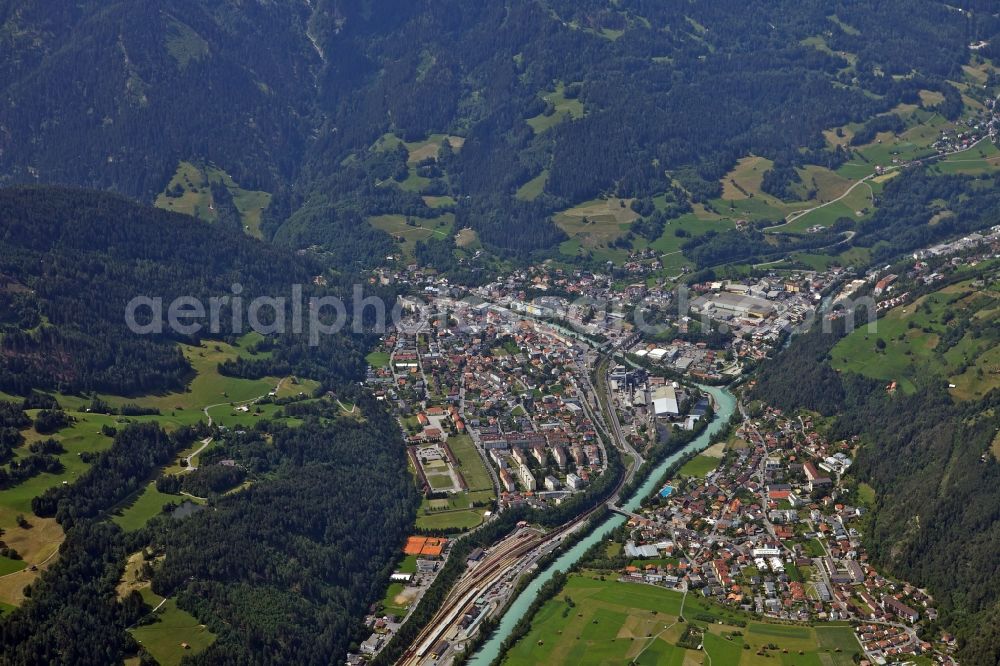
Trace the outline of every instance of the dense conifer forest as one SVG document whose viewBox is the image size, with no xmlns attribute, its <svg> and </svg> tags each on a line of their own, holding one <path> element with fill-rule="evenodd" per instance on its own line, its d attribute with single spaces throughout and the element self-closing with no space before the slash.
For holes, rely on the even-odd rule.
<svg viewBox="0 0 1000 666">
<path fill-rule="evenodd" d="M 920 89 L 941 93 L 940 112 L 952 118 L 962 109 L 961 95 L 949 82 L 969 58 L 968 44 L 1000 34 L 1000 24 L 983 0 L 956 3 L 891 1 L 865 4 L 814 0 L 692 3 L 515 0 L 470 4 L 455 0 L 396 1 L 324 0 L 299 5 L 172 0 L 168 3 L 7 1 L 1 4 L 0 94 L 8 111 L 0 126 L 0 173 L 7 182 L 58 182 L 109 188 L 147 200 L 163 190 L 180 161 L 198 159 L 219 165 L 244 187 L 273 193 L 262 227 L 266 236 L 295 247 L 322 246 L 346 264 L 374 261 L 388 250 L 387 237 L 363 223 L 364 216 L 388 212 L 427 217 L 438 215 L 415 193 L 390 185 L 406 175 L 405 152 L 373 148 L 386 132 L 410 142 L 443 132 L 465 140 L 460 150 L 445 149 L 420 172 L 429 177 L 426 193 L 455 195 L 458 218 L 495 251 L 521 256 L 551 249 L 564 238 L 549 218 L 554 211 L 601 194 L 640 198 L 668 189 L 674 177 L 696 200 L 717 195 L 718 181 L 742 155 L 755 154 L 777 160 L 766 190 L 786 197 L 790 166 L 844 160 L 825 146 L 820 130 L 850 122 L 872 121 L 865 133 L 883 129 L 893 116 L 870 120 L 902 103 L 917 102 Z M 538 132 L 526 120 L 557 111 L 542 97 L 557 89 L 583 111 Z M 519 201 L 513 193 L 544 169 L 548 175 L 541 195 L 532 202 Z M 232 218 L 231 211 L 222 195 L 219 218 Z"/>
<path fill-rule="evenodd" d="M 135 335 L 125 326 L 126 305 L 135 295 L 162 299 L 164 320 L 172 300 L 179 296 L 192 296 L 207 304 L 212 297 L 233 297 L 233 284 L 239 284 L 245 304 L 260 295 L 291 297 L 291 284 L 303 285 L 304 299 L 319 292 L 310 281 L 324 270 L 319 262 L 249 238 L 242 234 L 184 216 L 137 205 L 116 195 L 46 187 L 28 187 L 0 191 L 0 288 L 1 318 L 0 389 L 21 394 L 33 389 L 96 390 L 126 395 L 182 388 L 190 378 L 191 368 L 176 346 L 177 341 L 195 342 L 208 333 L 208 318 L 202 319 L 203 331 L 184 337 L 164 326 L 163 334 Z M 254 366 L 233 364 L 224 371 L 241 376 L 297 373 L 322 378 L 363 376 L 363 339 L 340 335 L 323 336 L 321 347 L 330 358 L 322 369 L 317 364 L 304 334 L 278 337 L 272 356 Z M 232 307 L 225 303 L 220 310 L 218 340 L 234 336 Z M 350 293 L 331 287 L 323 293 Z M 244 312 L 243 332 L 250 329 Z"/>
<path fill-rule="evenodd" d="M 116 591 L 127 555 L 139 550 L 164 558 L 151 585 L 205 622 L 218 638 L 197 663 L 328 663 L 330 655 L 345 653 L 368 606 L 378 598 L 413 519 L 417 500 L 396 422 L 384 406 L 349 385 L 364 372 L 363 351 L 371 344 L 366 334 L 332 334 L 311 347 L 303 335 L 291 333 L 263 338 L 255 346 L 260 361 L 219 364 L 220 376 L 251 377 L 294 374 L 317 380 L 319 393 L 335 389 L 352 401 L 364 419 L 331 418 L 329 409 L 291 409 L 305 422 L 297 428 L 260 418 L 253 429 L 233 431 L 201 422 L 167 430 L 155 422 L 157 411 L 129 403 L 114 406 L 94 396 L 86 413 L 115 416 L 117 427 L 103 427 L 101 434 L 114 439 L 107 451 L 86 457 L 90 465 L 81 476 L 33 497 L 24 525 L 53 517 L 67 534 L 56 562 L 25 590 L 24 605 L 0 621 L 0 664 L 107 664 L 135 654 L 150 659 L 126 630 L 148 617 L 149 607 L 136 591 L 123 597 Z M 27 187 L 0 191 L 0 272 L 4 276 L 3 391 L 26 395 L 20 402 L 0 401 L 0 483 L 0 490 L 14 487 L 42 473 L 61 473 L 62 443 L 46 437 L 74 427 L 73 419 L 54 398 L 35 389 L 56 390 L 75 399 L 98 389 L 118 396 L 184 389 L 195 373 L 177 343 L 198 341 L 201 336 L 135 335 L 124 326 L 124 304 L 135 294 L 218 296 L 240 282 L 244 295 L 281 293 L 298 281 L 309 294 L 348 292 L 335 284 L 319 287 L 311 282 L 326 266 L 220 226 L 142 206 L 116 195 L 49 187 Z M 182 520 L 169 513 L 128 534 L 107 519 L 138 495 L 185 449 L 208 438 L 220 440 L 202 468 L 183 477 L 163 476 L 156 486 L 181 501 L 180 491 L 211 498 L 211 507 Z M 222 495 L 250 474 L 249 486 L 238 495 Z M 30 427 L 42 438 L 27 445 L 22 431 Z M 232 340 L 235 332 L 227 326 L 215 339 Z M 132 423 L 130 415 L 153 419 Z"/>
</svg>

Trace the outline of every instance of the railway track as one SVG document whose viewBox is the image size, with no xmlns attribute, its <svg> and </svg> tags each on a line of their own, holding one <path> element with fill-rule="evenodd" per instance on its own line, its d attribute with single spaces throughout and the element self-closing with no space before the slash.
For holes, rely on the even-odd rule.
<svg viewBox="0 0 1000 666">
<path fill-rule="evenodd" d="M 431 620 L 421 631 L 404 654 L 396 662 L 397 666 L 417 666 L 424 662 L 432 649 L 461 619 L 466 611 L 482 593 L 489 589 L 510 572 L 511 568 L 528 552 L 558 538 L 577 527 L 597 512 L 617 502 L 622 488 L 633 476 L 638 461 L 633 459 L 632 468 L 623 473 L 608 498 L 573 519 L 545 534 L 520 528 L 521 534 L 516 533 L 502 542 L 458 582 L 449 594 L 444 603 Z M 617 420 L 614 414 L 610 415 Z"/>
<path fill-rule="evenodd" d="M 570 521 L 545 534 L 528 532 L 529 536 L 515 536 L 510 543 L 502 543 L 479 564 L 457 583 L 442 606 L 400 659 L 396 662 L 398 666 L 416 666 L 422 663 L 430 651 L 454 626 L 478 597 L 510 572 L 511 568 L 528 552 L 558 538 L 577 527 L 607 505 L 615 502 L 629 475 L 624 473 L 609 498 Z"/>
<path fill-rule="evenodd" d="M 512 566 L 525 554 L 544 543 L 547 535 L 522 529 L 510 538 L 502 542 L 465 576 L 456 585 L 449 594 L 445 602 L 411 645 L 409 650 L 396 662 L 402 666 L 415 665 L 421 663 L 431 649 L 464 614 L 465 610 L 478 598 L 479 594 L 488 589 L 509 573 Z"/>
</svg>

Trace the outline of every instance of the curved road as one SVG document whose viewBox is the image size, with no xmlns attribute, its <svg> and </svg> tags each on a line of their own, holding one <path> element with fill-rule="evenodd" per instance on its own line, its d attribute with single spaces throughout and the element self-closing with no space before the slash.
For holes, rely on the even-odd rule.
<svg viewBox="0 0 1000 666">
<path fill-rule="evenodd" d="M 858 186 L 867 182 L 878 175 L 884 175 L 889 172 L 895 171 L 907 165 L 886 166 L 881 174 L 872 173 L 856 182 L 837 198 L 814 207 L 790 213 L 782 224 L 764 228 L 763 231 L 781 228 L 816 210 L 826 207 L 843 199 Z M 944 153 L 936 154 L 907 163 L 908 164 L 933 161 L 970 151 L 981 143 L 989 138 L 987 135 L 965 148 Z"/>
<path fill-rule="evenodd" d="M 891 167 L 884 170 L 883 174 L 878 174 L 872 173 L 857 181 L 853 184 L 838 197 L 816 206 L 806 209 L 792 212 L 786 217 L 785 221 L 780 224 L 764 228 L 763 231 L 768 231 L 781 228 L 795 221 L 808 214 L 840 201 L 848 196 L 854 189 L 860 185 L 865 184 L 871 179 L 879 175 L 884 175 L 885 172 L 897 169 L 899 167 Z"/>
</svg>

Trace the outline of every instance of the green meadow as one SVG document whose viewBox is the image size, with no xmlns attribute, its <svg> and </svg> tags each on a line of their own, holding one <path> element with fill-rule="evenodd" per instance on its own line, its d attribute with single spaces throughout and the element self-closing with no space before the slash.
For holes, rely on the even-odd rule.
<svg viewBox="0 0 1000 666">
<path fill-rule="evenodd" d="M 270 204 L 272 194 L 262 191 L 247 190 L 239 186 L 230 175 L 215 165 L 199 165 L 186 161 L 180 163 L 175 173 L 162 193 L 157 196 L 155 204 L 159 208 L 194 216 L 212 222 L 217 220 L 211 188 L 212 183 L 221 184 L 227 188 L 240 215 L 247 233 L 256 237 L 261 237 L 260 223 L 263 212 Z M 180 191 L 180 196 L 172 196 L 172 193 Z"/>
<path fill-rule="evenodd" d="M 542 98 L 552 105 L 552 112 L 547 115 L 543 113 L 528 119 L 527 122 L 532 128 L 536 134 L 544 132 L 565 120 L 579 118 L 584 115 L 584 108 L 582 102 L 575 98 L 566 98 L 565 93 L 565 86 L 560 82 L 554 90 L 543 93 Z"/>
<path fill-rule="evenodd" d="M 548 169 L 542 171 L 536 176 L 522 185 L 517 191 L 515 195 L 517 199 L 525 201 L 532 201 L 542 194 L 549 175 Z"/>
<path fill-rule="evenodd" d="M 178 608 L 174 599 L 168 599 L 155 614 L 152 622 L 130 629 L 132 636 L 163 666 L 179 666 L 184 656 L 196 654 L 203 651 L 216 640 L 216 636 L 190 614 Z M 162 600 L 146 588 L 142 593 L 148 604 L 154 608 Z"/>
<path fill-rule="evenodd" d="M 510 650 L 503 663 L 510 666 L 564 663 L 582 666 L 629 663 L 683 666 L 694 665 L 759 666 L 778 664 L 790 666 L 851 666 L 861 649 L 850 626 L 777 625 L 753 620 L 744 614 L 714 605 L 694 595 L 683 597 L 681 593 L 659 587 L 600 579 L 594 574 L 571 574 L 565 587 L 535 614 L 529 633 Z M 704 631 L 703 650 L 684 649 L 676 644 L 689 624 Z M 715 619 L 710 623 L 700 619 L 709 616 Z M 762 650 L 773 643 L 778 649 Z M 679 621 L 683 601 L 683 621 Z M 732 622 L 747 623 L 741 627 Z"/>
<path fill-rule="evenodd" d="M 137 496 L 126 501 L 117 514 L 112 517 L 112 521 L 127 532 L 135 531 L 143 527 L 152 518 L 162 513 L 163 506 L 169 503 L 177 505 L 184 501 L 203 502 L 188 497 L 163 493 L 157 490 L 154 482 L 150 482 Z"/>
<path fill-rule="evenodd" d="M 854 372 L 888 382 L 896 381 L 901 390 L 913 393 L 921 377 L 934 376 L 947 379 L 954 387 L 950 390 L 957 399 L 970 399 L 979 397 L 1000 384 L 1000 349 L 994 334 L 976 334 L 974 327 L 959 338 L 953 332 L 959 318 L 968 317 L 972 321 L 994 321 L 1000 311 L 1000 292 L 995 288 L 975 289 L 969 281 L 952 285 L 923 297 L 912 303 L 893 308 L 877 320 L 877 331 L 871 332 L 867 326 L 861 326 L 839 342 L 831 351 L 831 364 L 836 370 Z M 947 347 L 942 343 L 943 338 L 953 340 Z"/>
<path fill-rule="evenodd" d="M 367 221 L 370 225 L 391 235 L 407 256 L 412 256 L 417 242 L 432 238 L 445 239 L 453 233 L 454 213 L 444 213 L 437 217 L 428 219 L 422 218 L 408 218 L 404 215 L 390 214 L 369 217 Z"/>
<path fill-rule="evenodd" d="M 275 390 L 277 397 L 297 396 L 300 392 L 310 397 L 319 383 L 290 377 L 250 380 L 223 376 L 218 371 L 218 364 L 241 355 L 250 356 L 249 347 L 260 338 L 255 332 L 242 337 L 236 345 L 207 341 L 200 346 L 180 345 L 194 372 L 185 390 L 156 395 L 136 396 L 97 395 L 113 407 L 129 404 L 158 409 L 160 414 L 140 416 L 123 416 L 91 413 L 88 409 L 93 397 L 53 394 L 72 421 L 70 425 L 51 435 L 66 450 L 56 456 L 62 464 L 61 472 L 39 474 L 0 492 L 0 529 L 4 529 L 4 541 L 23 557 L 18 565 L 0 561 L 0 603 L 18 604 L 23 598 L 22 589 L 38 575 L 27 567 L 34 565 L 41 569 L 52 561 L 64 537 L 61 527 L 52 519 L 35 517 L 31 509 L 31 500 L 52 487 L 75 482 L 91 465 L 83 460 L 85 455 L 99 453 L 109 448 L 113 440 L 109 433 L 133 423 L 155 421 L 168 430 L 206 420 L 206 411 L 215 423 L 229 427 L 250 426 L 262 418 L 276 416 L 281 407 L 273 404 L 254 405 L 253 401 Z M 111 519 L 128 532 L 140 528 L 168 502 L 179 502 L 181 497 L 159 493 L 151 479 L 144 491 L 127 500 L 113 511 Z M 46 438 L 29 427 L 21 432 L 27 441 L 13 453 L 15 459 L 30 455 L 29 444 Z M 24 529 L 17 524 L 17 515 L 28 517 L 29 527 Z M 184 457 L 202 447 L 200 441 L 177 459 Z M 182 468 L 176 463 L 165 470 L 177 474 Z M 20 401 L 16 396 L 0 395 L 2 399 Z M 301 422 L 289 417 L 285 422 L 294 426 Z M 34 417 L 38 410 L 28 410 L 29 417 Z"/>
</svg>

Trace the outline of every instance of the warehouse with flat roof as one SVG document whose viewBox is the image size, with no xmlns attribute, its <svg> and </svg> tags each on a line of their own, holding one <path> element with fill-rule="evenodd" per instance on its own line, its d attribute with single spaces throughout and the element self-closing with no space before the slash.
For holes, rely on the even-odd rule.
<svg viewBox="0 0 1000 666">
<path fill-rule="evenodd" d="M 714 294 L 707 294 L 699 297 L 692 302 L 692 308 L 695 312 L 709 314 L 728 314 L 758 318 L 764 318 L 774 314 L 775 308 L 773 304 L 765 299 L 752 296 L 725 292 Z"/>
</svg>

